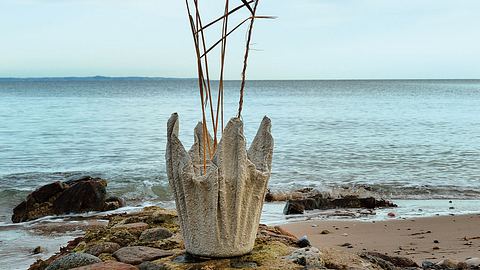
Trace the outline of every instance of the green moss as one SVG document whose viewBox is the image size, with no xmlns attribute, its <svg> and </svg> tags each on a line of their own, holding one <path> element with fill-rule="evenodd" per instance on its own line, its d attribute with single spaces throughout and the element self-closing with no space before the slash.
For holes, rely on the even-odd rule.
<svg viewBox="0 0 480 270">
<path fill-rule="evenodd" d="M 243 256 L 239 258 L 240 261 L 247 262 L 254 262 L 259 265 L 263 265 L 269 262 L 276 260 L 281 257 L 289 254 L 291 250 L 289 247 L 282 243 L 277 241 L 272 242 L 259 244 L 255 245 L 255 246 L 251 253 Z"/>
</svg>

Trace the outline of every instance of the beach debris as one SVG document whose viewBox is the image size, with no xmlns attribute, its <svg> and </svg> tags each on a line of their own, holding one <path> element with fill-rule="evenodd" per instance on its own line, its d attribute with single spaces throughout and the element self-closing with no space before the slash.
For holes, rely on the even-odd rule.
<svg viewBox="0 0 480 270">
<path fill-rule="evenodd" d="M 328 230 L 323 230 L 319 233 L 325 235 L 325 234 L 329 234 L 332 233 Z"/>
<path fill-rule="evenodd" d="M 167 135 L 168 139 L 166 155 L 168 178 L 174 194 L 182 233 L 187 252 L 198 256 L 215 257 L 227 257 L 244 255 L 253 249 L 268 181 L 270 177 L 273 149 L 273 138 L 271 134 L 271 122 L 269 118 L 264 117 L 255 138 L 247 152 L 242 120 L 234 117 L 227 123 L 221 140 L 215 153 L 211 153 L 206 172 L 202 168 L 202 159 L 205 154 L 205 145 L 211 138 L 204 140 L 201 122 L 194 130 L 194 144 L 188 153 L 178 138 L 179 126 L 178 114 L 174 113 L 168 121 Z"/>
<path fill-rule="evenodd" d="M 28 221 L 37 219 L 41 217 L 52 215 L 59 215 L 71 213 L 81 213 L 91 211 L 101 211 L 112 210 L 124 206 L 124 201 L 119 198 L 114 197 L 106 199 L 106 191 L 107 181 L 100 178 L 95 178 L 86 176 L 79 179 L 62 182 L 58 181 L 40 187 L 28 195 L 27 198 L 13 209 L 12 222 L 16 223 Z"/>
<path fill-rule="evenodd" d="M 90 254 L 84 253 L 71 253 L 54 261 L 44 270 L 65 270 L 69 269 L 88 265 L 102 262 L 99 258 Z"/>
</svg>

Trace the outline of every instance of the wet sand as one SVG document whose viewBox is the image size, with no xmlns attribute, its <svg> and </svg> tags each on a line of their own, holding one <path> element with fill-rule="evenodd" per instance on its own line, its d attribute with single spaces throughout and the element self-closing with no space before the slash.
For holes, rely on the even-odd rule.
<svg viewBox="0 0 480 270">
<path fill-rule="evenodd" d="M 281 227 L 300 237 L 307 235 L 313 246 L 321 248 L 326 247 L 340 249 L 351 252 L 373 251 L 411 258 L 421 264 L 423 260 L 438 261 L 447 258 L 462 261 L 470 257 L 480 257 L 480 214 L 472 215 L 430 217 L 411 219 L 394 219 L 383 221 L 331 221 L 314 220 L 282 225 Z"/>
</svg>

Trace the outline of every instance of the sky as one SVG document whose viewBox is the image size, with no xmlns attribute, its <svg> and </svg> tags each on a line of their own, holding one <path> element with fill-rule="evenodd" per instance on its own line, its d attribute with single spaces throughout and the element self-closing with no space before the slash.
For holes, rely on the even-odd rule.
<svg viewBox="0 0 480 270">
<path fill-rule="evenodd" d="M 247 79 L 480 79 L 480 1 L 476 0 L 260 0 L 258 14 L 278 16 L 275 20 L 256 20 Z M 52 77 L 75 76 L 138 76 L 191 78 L 196 76 L 195 54 L 184 1 L 148 0 L 0 0 L 0 77 Z M 246 28 L 231 35 L 227 54 L 227 79 L 240 79 Z M 225 1 L 215 0 L 199 0 L 201 11 L 205 21 L 220 15 Z M 212 45 L 220 36 L 220 29 L 212 28 L 207 34 L 207 43 Z M 218 73 L 218 51 L 213 51 L 209 60 L 212 66 L 212 76 Z M 245 12 L 232 17 L 231 21 L 239 20 L 249 14 Z M 240 4 L 240 0 L 231 0 L 232 5 Z"/>
</svg>

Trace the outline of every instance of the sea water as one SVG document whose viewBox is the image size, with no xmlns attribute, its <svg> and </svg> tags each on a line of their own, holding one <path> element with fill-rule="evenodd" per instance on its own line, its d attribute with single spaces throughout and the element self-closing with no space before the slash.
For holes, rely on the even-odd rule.
<svg viewBox="0 0 480 270">
<path fill-rule="evenodd" d="M 366 186 L 381 196 L 392 199 L 416 199 L 409 204 L 427 199 L 432 201 L 422 202 L 422 208 L 429 209 L 428 205 L 439 205 L 431 199 L 449 200 L 480 199 L 480 80 L 428 80 L 364 81 L 251 81 L 247 83 L 243 113 L 246 141 L 251 142 L 263 116 L 268 115 L 272 120 L 275 143 L 272 174 L 269 186 L 273 191 L 286 191 L 303 187 L 312 187 L 327 191 L 336 187 Z M 171 113 L 178 112 L 180 116 L 180 139 L 188 149 L 193 142 L 193 128 L 202 117 L 198 89 L 196 80 L 127 79 L 52 79 L 48 80 L 0 80 L 0 222 L 9 227 L 12 208 L 23 200 L 27 194 L 39 186 L 53 181 L 74 179 L 86 175 L 96 176 L 108 179 L 108 192 L 125 198 L 130 206 L 141 205 L 145 203 L 167 203 L 172 201 L 165 168 L 166 123 Z M 240 82 L 228 81 L 225 88 L 225 121 L 237 114 Z M 267 206 L 263 218 L 274 222 L 282 222 L 280 205 Z M 480 210 L 478 201 L 471 201 L 462 206 L 465 213 Z M 0 246 L 9 241 L 3 228 L 0 232 Z M 413 209 L 402 214 L 420 214 Z M 21 232 L 9 231 L 18 236 Z"/>
</svg>

